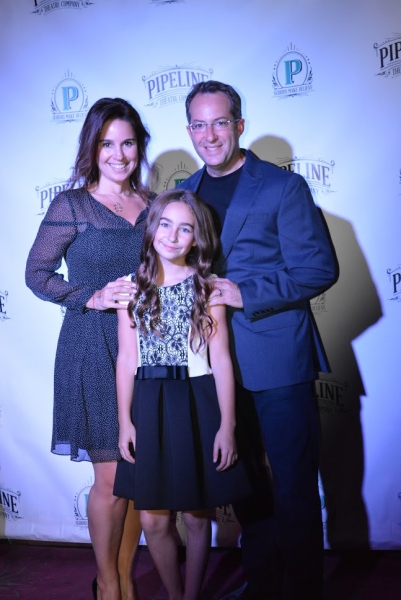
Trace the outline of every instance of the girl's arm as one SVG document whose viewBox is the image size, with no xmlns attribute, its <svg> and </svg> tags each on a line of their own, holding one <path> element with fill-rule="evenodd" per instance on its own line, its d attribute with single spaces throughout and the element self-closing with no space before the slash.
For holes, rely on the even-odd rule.
<svg viewBox="0 0 401 600">
<path fill-rule="evenodd" d="M 131 419 L 131 407 L 133 398 L 134 380 L 138 361 L 137 348 L 137 329 L 133 327 L 127 310 L 118 310 L 118 352 L 116 370 L 118 415 L 119 429 L 119 447 L 122 457 L 133 464 L 135 461 L 130 451 L 129 445 L 132 444 L 135 450 L 136 438 L 136 431 Z"/>
<path fill-rule="evenodd" d="M 233 370 L 231 358 L 229 350 L 229 339 L 224 305 L 209 306 L 209 312 L 214 321 L 213 333 L 209 341 L 209 351 L 210 361 L 216 385 L 217 394 L 221 416 L 221 424 L 215 438 L 213 454 L 213 461 L 217 463 L 220 456 L 220 460 L 216 470 L 221 471 L 233 465 L 238 456 L 235 438 L 235 386 Z"/>
</svg>

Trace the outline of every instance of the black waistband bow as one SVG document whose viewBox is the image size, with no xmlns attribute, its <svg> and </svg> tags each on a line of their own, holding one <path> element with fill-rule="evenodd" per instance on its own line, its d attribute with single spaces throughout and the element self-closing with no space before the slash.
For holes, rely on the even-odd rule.
<svg viewBox="0 0 401 600">
<path fill-rule="evenodd" d="M 165 365 L 157 366 L 146 365 L 138 367 L 136 375 L 136 379 L 140 380 L 151 379 L 162 379 L 185 380 L 189 378 L 188 370 L 188 366 Z"/>
</svg>

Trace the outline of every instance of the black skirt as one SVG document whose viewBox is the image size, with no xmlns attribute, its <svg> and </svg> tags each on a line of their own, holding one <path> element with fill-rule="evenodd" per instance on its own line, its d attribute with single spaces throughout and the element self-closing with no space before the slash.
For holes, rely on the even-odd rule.
<svg viewBox="0 0 401 600">
<path fill-rule="evenodd" d="M 197 377 L 177 379 L 135 379 L 132 419 L 136 429 L 135 465 L 123 460 L 118 463 L 114 491 L 114 495 L 134 500 L 135 508 L 147 510 L 169 509 L 174 510 L 195 510 L 218 507 L 243 499 L 251 494 L 251 487 L 241 458 L 229 469 L 219 472 L 213 462 L 213 446 L 215 437 L 220 425 L 220 414 L 214 379 L 211 374 Z"/>
</svg>

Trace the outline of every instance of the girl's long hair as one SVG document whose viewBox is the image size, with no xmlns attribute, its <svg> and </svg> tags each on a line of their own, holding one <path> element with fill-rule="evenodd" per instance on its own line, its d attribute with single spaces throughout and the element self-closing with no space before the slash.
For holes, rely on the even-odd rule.
<svg viewBox="0 0 401 600">
<path fill-rule="evenodd" d="M 144 295 L 136 310 L 141 332 L 146 336 L 146 328 L 144 318 L 145 312 L 150 313 L 150 330 L 158 335 L 163 335 L 159 328 L 160 302 L 156 284 L 158 269 L 157 254 L 154 248 L 153 243 L 162 215 L 167 205 L 174 202 L 182 202 L 188 205 L 195 218 L 194 235 L 196 245 L 192 247 L 186 258 L 186 263 L 193 268 L 194 300 L 190 320 L 191 324 L 190 343 L 191 350 L 196 351 L 204 347 L 213 331 L 213 320 L 207 312 L 206 307 L 213 288 L 211 277 L 211 270 L 213 261 L 216 257 L 219 243 L 209 209 L 195 193 L 185 190 L 178 190 L 174 189 L 163 192 L 157 196 L 150 206 L 141 254 L 141 264 L 136 275 L 137 290 L 134 298 L 128 305 L 129 314 L 134 324 L 133 310 L 141 295 Z M 193 343 L 195 336 L 199 336 L 199 345 L 194 349 Z"/>
</svg>

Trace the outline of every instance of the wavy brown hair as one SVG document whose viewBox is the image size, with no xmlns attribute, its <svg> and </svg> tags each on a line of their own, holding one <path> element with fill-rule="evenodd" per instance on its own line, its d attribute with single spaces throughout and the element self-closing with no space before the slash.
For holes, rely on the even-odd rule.
<svg viewBox="0 0 401 600">
<path fill-rule="evenodd" d="M 135 134 L 138 154 L 138 164 L 130 178 L 131 186 L 143 199 L 147 198 L 147 189 L 142 180 L 142 171 L 143 167 L 149 168 L 146 152 L 150 139 L 150 134 L 143 124 L 139 114 L 129 102 L 120 98 L 109 98 L 105 97 L 95 102 L 88 112 L 79 136 L 77 156 L 72 170 L 72 174 L 68 182 L 71 189 L 77 185 L 87 188 L 99 181 L 99 170 L 97 162 L 98 148 L 101 132 L 106 122 L 117 119 L 130 123 Z"/>
<path fill-rule="evenodd" d="M 219 243 L 209 209 L 195 193 L 185 190 L 178 190 L 174 189 L 163 192 L 157 196 L 150 206 L 141 254 L 141 264 L 136 275 L 137 290 L 134 299 L 129 303 L 128 310 L 131 319 L 135 325 L 133 310 L 139 299 L 143 294 L 143 298 L 139 303 L 136 310 L 141 332 L 146 335 L 144 316 L 146 311 L 150 314 L 150 330 L 161 337 L 162 333 L 158 328 L 161 307 L 156 284 L 158 270 L 157 253 L 152 245 L 161 219 L 166 206 L 174 202 L 181 202 L 187 204 L 195 218 L 194 231 L 195 244 L 186 256 L 186 263 L 194 269 L 193 279 L 194 285 L 194 302 L 191 312 L 190 320 L 191 324 L 190 345 L 192 350 L 196 351 L 204 347 L 213 331 L 213 320 L 207 312 L 206 306 L 213 288 L 211 274 L 212 263 L 217 253 Z M 192 347 L 196 335 L 200 337 L 197 348 Z"/>
</svg>

